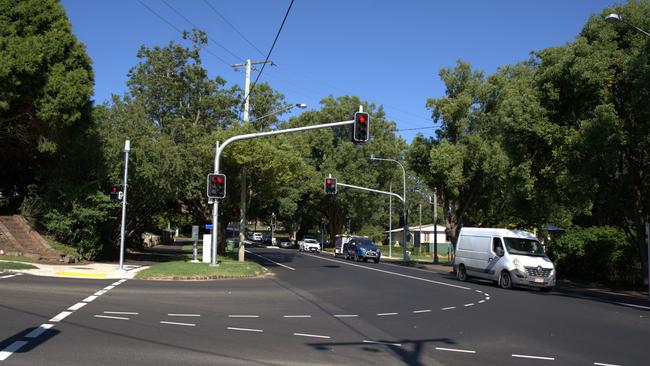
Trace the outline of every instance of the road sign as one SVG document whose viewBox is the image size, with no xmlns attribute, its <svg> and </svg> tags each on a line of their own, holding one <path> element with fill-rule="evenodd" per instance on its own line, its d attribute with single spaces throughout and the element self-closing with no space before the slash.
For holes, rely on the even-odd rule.
<svg viewBox="0 0 650 366">
<path fill-rule="evenodd" d="M 205 224 L 205 229 L 212 230 L 213 228 L 213 224 Z"/>
</svg>

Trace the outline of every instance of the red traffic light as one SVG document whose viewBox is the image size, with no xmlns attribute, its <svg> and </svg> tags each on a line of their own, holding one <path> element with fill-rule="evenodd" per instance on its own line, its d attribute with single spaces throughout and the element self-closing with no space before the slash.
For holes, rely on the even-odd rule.
<svg viewBox="0 0 650 366">
<path fill-rule="evenodd" d="M 111 193 L 117 193 L 118 189 L 117 190 L 117 186 L 112 186 L 111 189 Z"/>
<path fill-rule="evenodd" d="M 367 119 L 365 115 L 360 115 L 358 118 L 358 122 L 363 124 L 364 123 L 365 123 Z"/>
</svg>

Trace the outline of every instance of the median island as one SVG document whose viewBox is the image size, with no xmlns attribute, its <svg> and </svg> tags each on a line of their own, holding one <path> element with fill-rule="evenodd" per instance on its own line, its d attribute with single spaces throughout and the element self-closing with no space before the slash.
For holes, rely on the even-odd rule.
<svg viewBox="0 0 650 366">
<path fill-rule="evenodd" d="M 193 263 L 185 260 L 179 261 L 163 262 L 151 265 L 149 268 L 139 271 L 134 278 L 140 279 L 155 280 L 203 280 L 245 278 L 261 276 L 267 273 L 267 270 L 259 264 L 252 261 L 239 262 L 235 259 L 226 257 L 219 257 L 218 267 L 212 267 L 206 263 Z"/>
</svg>

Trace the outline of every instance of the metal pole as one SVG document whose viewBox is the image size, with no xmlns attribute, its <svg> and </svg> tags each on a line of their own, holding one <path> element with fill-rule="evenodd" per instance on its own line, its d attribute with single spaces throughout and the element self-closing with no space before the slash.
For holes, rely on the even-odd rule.
<svg viewBox="0 0 650 366">
<path fill-rule="evenodd" d="M 419 240 L 418 254 L 420 254 L 421 250 L 422 242 L 422 206 L 420 202 L 419 207 L 419 228 L 418 232 Z"/>
<path fill-rule="evenodd" d="M 246 66 L 245 75 L 245 96 L 244 94 L 245 102 L 243 116 L 244 123 L 249 121 L 249 102 L 250 98 L 249 94 L 250 90 L 250 80 L 251 64 L 251 60 L 247 58 L 245 68 Z"/>
<path fill-rule="evenodd" d="M 647 245 L 648 255 L 647 259 L 648 265 L 647 263 L 648 271 L 648 299 L 650 302 L 650 223 L 646 222 L 645 225 L 646 245 Z"/>
<path fill-rule="evenodd" d="M 124 149 L 125 155 L 124 181 L 123 186 L 122 216 L 121 218 L 120 241 L 120 255 L 119 270 L 123 270 L 124 254 L 125 229 L 126 209 L 127 200 L 128 178 L 128 157 L 130 149 L 130 140 L 126 140 Z"/>
<path fill-rule="evenodd" d="M 437 226 L 437 191 L 435 188 L 434 191 L 433 203 L 434 233 L 434 264 L 438 264 L 439 263 L 438 252 L 438 248 L 437 233 L 438 235 Z M 449 248 L 448 251 L 449 253 Z"/>
<path fill-rule="evenodd" d="M 218 267 L 217 258 L 217 252 L 216 248 L 217 244 L 218 228 L 218 206 L 219 200 L 215 199 L 213 202 L 212 223 L 213 227 L 212 229 L 211 242 L 211 258 L 212 258 L 210 266 L 213 267 Z M 219 162 L 218 158 L 219 152 L 219 140 L 216 143 L 216 149 L 214 171 L 217 175 L 219 171 Z"/>
<path fill-rule="evenodd" d="M 393 258 L 392 257 L 392 196 L 393 195 L 389 196 L 389 245 L 389 257 Z M 389 186 L 389 189 L 392 194 L 392 182 Z"/>
<path fill-rule="evenodd" d="M 246 168 L 243 166 L 241 174 L 242 182 L 240 196 L 240 211 L 239 234 L 238 261 L 243 263 L 245 260 L 245 235 L 246 213 L 246 196 L 247 192 L 246 173 Z"/>
</svg>

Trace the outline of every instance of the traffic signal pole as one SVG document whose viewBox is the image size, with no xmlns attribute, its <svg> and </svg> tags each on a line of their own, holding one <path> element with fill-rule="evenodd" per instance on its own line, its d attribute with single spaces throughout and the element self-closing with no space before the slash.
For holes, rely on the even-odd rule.
<svg viewBox="0 0 650 366">
<path fill-rule="evenodd" d="M 211 267 L 218 267 L 217 256 L 217 249 L 216 251 L 218 228 L 218 206 L 219 200 L 214 198 L 213 202 L 212 223 L 211 248 Z M 219 170 L 219 166 L 218 155 L 216 155 L 214 165 L 215 174 L 218 174 Z M 219 151 L 219 140 L 216 143 L 216 151 Z"/>
<path fill-rule="evenodd" d="M 230 144 L 234 142 L 244 140 L 256 138 L 273 136 L 283 134 L 306 131 L 318 129 L 329 128 L 353 124 L 356 120 L 352 120 L 342 121 L 338 122 L 300 127 L 281 130 L 254 133 L 234 136 L 227 139 L 223 144 L 219 145 L 219 142 L 216 143 L 214 168 L 214 174 L 219 174 L 220 161 L 220 157 L 224 149 Z M 217 232 L 218 209 L 218 200 L 214 200 L 213 205 L 213 231 L 214 235 L 212 237 L 212 262 L 211 266 L 217 266 L 216 255 Z M 361 113 L 363 110 L 362 106 L 360 106 Z"/>
<path fill-rule="evenodd" d="M 396 197 L 402 201 L 403 205 L 403 215 L 406 220 L 406 210 L 407 210 L 405 197 L 403 197 L 395 193 L 389 192 L 363 187 L 342 183 L 338 182 L 337 185 L 340 186 L 357 189 L 365 191 L 383 194 Z M 403 258 L 404 262 L 407 262 L 406 246 L 408 241 L 408 226 L 405 222 L 403 233 L 403 240 L 404 244 L 403 253 Z"/>
</svg>

